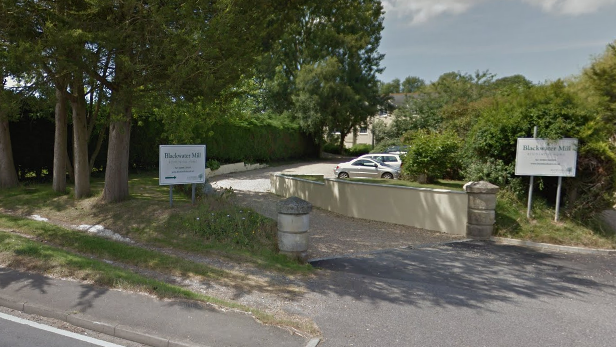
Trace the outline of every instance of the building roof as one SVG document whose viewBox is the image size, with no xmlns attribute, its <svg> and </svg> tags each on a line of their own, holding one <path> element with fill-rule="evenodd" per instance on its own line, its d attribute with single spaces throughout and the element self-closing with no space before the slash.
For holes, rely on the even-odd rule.
<svg viewBox="0 0 616 347">
<path fill-rule="evenodd" d="M 390 94 L 391 99 L 392 98 L 389 102 L 394 105 L 396 108 L 404 104 L 407 98 L 415 98 L 419 95 L 416 93 L 394 93 Z"/>
</svg>

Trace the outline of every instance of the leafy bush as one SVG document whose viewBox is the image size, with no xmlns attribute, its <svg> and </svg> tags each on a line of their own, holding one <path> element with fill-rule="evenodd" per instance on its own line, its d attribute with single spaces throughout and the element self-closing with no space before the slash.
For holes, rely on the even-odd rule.
<svg viewBox="0 0 616 347">
<path fill-rule="evenodd" d="M 210 170 L 214 171 L 220 168 L 221 166 L 220 162 L 214 159 L 208 159 L 206 163 L 206 167 L 212 169 Z"/>
<path fill-rule="evenodd" d="M 484 109 L 471 130 L 464 149 L 464 156 L 469 164 L 465 169 L 465 173 L 471 178 L 483 171 L 484 176 L 494 180 L 499 176 L 504 178 L 507 172 L 511 179 L 515 163 L 517 138 L 532 137 L 534 124 L 538 126 L 538 137 L 551 139 L 566 138 L 579 138 L 578 161 L 576 177 L 563 180 L 564 212 L 570 216 L 584 218 L 611 205 L 616 175 L 616 156 L 609 138 L 613 133 L 611 125 L 602 122 L 593 108 L 568 90 L 562 82 L 556 82 L 549 85 L 535 87 L 503 98 Z M 548 201 L 554 204 L 558 179 L 544 176 L 539 182 L 541 186 L 537 193 Z M 525 177 L 510 181 L 509 188 L 522 188 L 520 182 L 529 180 Z"/>
<path fill-rule="evenodd" d="M 383 153 L 388 147 L 393 146 L 400 145 L 400 140 L 396 139 L 387 139 L 378 143 L 370 152 L 373 153 Z"/>
<path fill-rule="evenodd" d="M 402 169 L 403 174 L 417 180 L 424 180 L 428 183 L 432 182 L 436 179 L 445 178 L 450 178 L 456 174 L 460 167 L 458 158 L 459 144 L 460 141 L 455 134 L 450 132 L 444 133 L 437 133 L 424 130 L 404 134 L 406 139 L 410 139 L 413 145 L 409 149 L 404 161 Z"/>
<path fill-rule="evenodd" d="M 222 210 L 218 210 L 207 204 L 200 204 L 199 206 L 185 213 L 172 215 L 167 222 L 168 230 L 177 230 L 178 238 L 186 234 L 202 240 L 204 247 L 209 244 L 226 245 L 234 249 L 257 250 L 268 250 L 276 253 L 276 223 L 270 219 L 262 216 L 249 209 L 232 206 Z"/>
<path fill-rule="evenodd" d="M 462 172 L 462 174 L 467 181 L 487 181 L 498 186 L 503 187 L 508 183 L 513 176 L 515 167 L 512 165 L 507 165 L 501 160 L 489 158 L 487 161 L 474 160 L 471 162 L 466 164 Z"/>
<path fill-rule="evenodd" d="M 328 142 L 323 145 L 323 152 L 334 154 L 342 154 L 340 148 L 338 144 L 332 142 Z"/>
<path fill-rule="evenodd" d="M 346 152 L 350 155 L 354 156 L 358 156 L 369 153 L 372 148 L 372 146 L 368 144 L 357 144 L 346 150 Z"/>
<path fill-rule="evenodd" d="M 267 162 L 277 160 L 285 160 L 297 158 L 314 157 L 318 156 L 318 148 L 314 140 L 302 131 L 297 125 L 286 122 L 267 119 L 260 119 L 253 118 L 245 120 L 228 120 L 221 121 L 214 125 L 204 137 L 204 141 L 207 146 L 207 156 L 223 162 Z"/>
</svg>

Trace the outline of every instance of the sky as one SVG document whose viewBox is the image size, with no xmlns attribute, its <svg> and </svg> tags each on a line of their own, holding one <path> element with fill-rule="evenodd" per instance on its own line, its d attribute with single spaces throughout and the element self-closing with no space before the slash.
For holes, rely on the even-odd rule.
<svg viewBox="0 0 616 347">
<path fill-rule="evenodd" d="M 580 74 L 583 68 L 589 65 L 594 57 L 603 53 L 608 45 L 616 40 L 616 0 L 382 0 L 385 11 L 384 28 L 379 52 L 386 54 L 380 65 L 386 69 L 378 78 L 386 83 L 396 78 L 402 80 L 408 76 L 417 76 L 428 82 L 436 81 L 441 74 L 453 71 L 472 74 L 476 71 L 488 70 L 498 78 L 519 74 L 536 83 L 541 83 Z"/>
</svg>

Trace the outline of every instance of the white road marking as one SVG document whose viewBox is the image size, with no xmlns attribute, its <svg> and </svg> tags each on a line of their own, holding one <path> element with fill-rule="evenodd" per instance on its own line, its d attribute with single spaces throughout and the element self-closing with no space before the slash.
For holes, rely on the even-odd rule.
<svg viewBox="0 0 616 347">
<path fill-rule="evenodd" d="M 42 330 L 58 334 L 64 336 L 72 338 L 78 340 L 90 343 L 98 346 L 105 347 L 125 347 L 120 345 L 96 339 L 86 336 L 55 328 L 53 327 L 38 323 L 23 319 L 13 316 L 5 314 L 0 312 L 0 318 L 17 323 L 26 325 Z"/>
</svg>

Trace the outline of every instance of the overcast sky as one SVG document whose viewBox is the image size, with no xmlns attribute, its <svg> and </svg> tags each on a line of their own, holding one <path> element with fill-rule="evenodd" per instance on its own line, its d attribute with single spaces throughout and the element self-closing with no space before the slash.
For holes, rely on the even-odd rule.
<svg viewBox="0 0 616 347">
<path fill-rule="evenodd" d="M 386 68 L 380 79 L 386 83 L 395 78 L 403 79 L 408 76 L 418 76 L 427 82 L 434 81 L 443 73 L 454 71 L 465 73 L 488 70 L 496 74 L 497 78 L 520 74 L 534 82 L 543 82 L 578 74 L 590 62 L 592 57 L 604 52 L 606 46 L 616 39 L 616 0 L 382 0 L 386 11 L 380 51 L 386 55 L 381 65 Z"/>
</svg>

